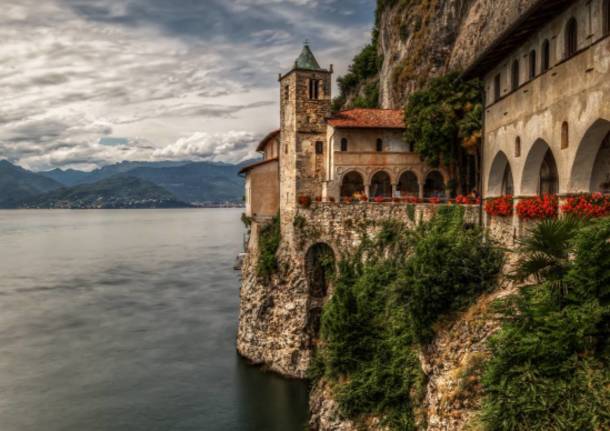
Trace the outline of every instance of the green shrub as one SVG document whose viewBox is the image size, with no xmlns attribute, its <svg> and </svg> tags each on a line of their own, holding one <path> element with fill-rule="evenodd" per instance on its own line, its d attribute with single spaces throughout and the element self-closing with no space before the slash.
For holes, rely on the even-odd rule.
<svg viewBox="0 0 610 431">
<path fill-rule="evenodd" d="M 268 281 L 272 275 L 278 270 L 277 252 L 281 240 L 279 216 L 275 216 L 270 223 L 262 227 L 259 236 L 259 258 L 257 264 L 257 275 L 261 278 Z"/>
<path fill-rule="evenodd" d="M 558 301 L 555 287 L 557 274 L 542 272 L 539 283 L 522 288 L 519 294 L 501 303 L 500 307 L 506 317 L 503 327 L 490 341 L 492 357 L 488 364 L 482 381 L 486 392 L 481 418 L 486 430 L 545 430 L 595 430 L 610 429 L 610 298 L 608 294 L 610 287 L 610 218 L 571 232 L 568 248 L 574 250 L 574 259 L 567 261 L 561 259 L 561 281 L 567 288 L 562 301 Z M 556 236 L 562 237 L 568 227 L 559 222 L 554 225 Z M 544 255 L 555 255 L 556 244 L 548 244 Z M 540 236 L 549 226 L 544 225 L 534 230 L 532 237 Z"/>
<path fill-rule="evenodd" d="M 385 222 L 374 240 L 364 240 L 361 249 L 351 258 L 340 262 L 334 293 L 323 312 L 321 332 L 322 345 L 315 363 L 315 376 L 323 376 L 335 383 L 335 394 L 343 416 L 358 419 L 370 415 L 382 416 L 391 429 L 414 430 L 419 426 L 416 412 L 424 392 L 425 377 L 420 367 L 417 353 L 421 343 L 430 338 L 432 325 L 443 315 L 463 307 L 476 299 L 478 293 L 490 289 L 501 266 L 501 252 L 495 249 L 479 229 L 466 230 L 463 226 L 463 212 L 457 207 L 441 209 L 433 220 L 412 231 L 395 222 Z"/>
</svg>

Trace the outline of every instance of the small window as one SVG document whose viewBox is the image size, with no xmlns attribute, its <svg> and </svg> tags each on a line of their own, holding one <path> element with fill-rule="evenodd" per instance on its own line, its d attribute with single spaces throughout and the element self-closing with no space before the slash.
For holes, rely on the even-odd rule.
<svg viewBox="0 0 610 431">
<path fill-rule="evenodd" d="M 342 138 L 341 141 L 341 151 L 344 152 L 348 151 L 348 140 L 346 138 Z"/>
<path fill-rule="evenodd" d="M 319 93 L 320 81 L 315 79 L 310 79 L 309 82 L 309 99 L 314 100 L 318 100 L 319 98 Z"/>
<path fill-rule="evenodd" d="M 315 144 L 315 150 L 316 154 L 323 154 L 323 151 L 324 145 L 322 141 L 317 141 Z"/>
<path fill-rule="evenodd" d="M 514 91 L 518 89 L 520 84 L 520 68 L 519 61 L 515 60 L 512 65 L 511 80 L 511 87 L 512 91 Z"/>
<path fill-rule="evenodd" d="M 382 139 L 377 139 L 376 144 L 376 151 L 378 152 L 382 152 L 383 150 L 383 143 Z"/>
<path fill-rule="evenodd" d="M 604 0 L 604 9 L 602 14 L 604 21 L 604 35 L 609 35 L 610 33 L 610 0 Z"/>
<path fill-rule="evenodd" d="M 565 35 L 565 58 L 568 58 L 576 54 L 578 47 L 578 31 L 577 22 L 575 18 L 571 18 L 568 22 L 566 26 Z"/>
<path fill-rule="evenodd" d="M 567 122 L 563 122 L 561 132 L 561 149 L 565 149 L 569 147 L 569 127 Z"/>
<path fill-rule="evenodd" d="M 515 152 L 514 150 L 515 156 L 516 158 L 520 157 L 521 153 L 521 141 L 520 137 L 517 137 L 515 141 Z"/>
<path fill-rule="evenodd" d="M 409 143 L 409 152 L 411 153 L 415 152 L 414 144 L 412 143 L 413 142 Z"/>
<path fill-rule="evenodd" d="M 542 48 L 542 53 L 541 66 L 542 72 L 545 72 L 550 69 L 550 44 L 549 40 L 545 40 L 543 43 Z"/>
<path fill-rule="evenodd" d="M 286 85 L 284 88 L 284 97 L 285 101 L 289 101 L 290 99 L 290 89 L 289 85 Z"/>
<path fill-rule="evenodd" d="M 536 77 L 537 61 L 537 55 L 535 50 L 532 50 L 529 55 L 529 76 L 530 80 L 535 78 Z"/>
<path fill-rule="evenodd" d="M 494 79 L 494 101 L 498 101 L 501 97 L 501 74 L 497 74 Z"/>
</svg>

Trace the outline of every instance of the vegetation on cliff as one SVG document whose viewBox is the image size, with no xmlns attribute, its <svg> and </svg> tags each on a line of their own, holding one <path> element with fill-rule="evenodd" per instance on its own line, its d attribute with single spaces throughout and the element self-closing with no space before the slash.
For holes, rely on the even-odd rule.
<svg viewBox="0 0 610 431">
<path fill-rule="evenodd" d="M 281 240 L 280 225 L 280 220 L 279 215 L 272 219 L 272 221 L 262 227 L 259 236 L 259 256 L 256 268 L 257 276 L 265 280 L 269 280 L 272 274 L 276 272 L 278 268 L 277 253 Z"/>
<path fill-rule="evenodd" d="M 464 227 L 462 210 L 457 207 L 442 207 L 432 221 L 422 224 L 414 230 L 409 230 L 399 223 L 385 223 L 376 239 L 365 239 L 362 246 L 354 256 L 341 262 L 334 293 L 322 314 L 321 345 L 312 371 L 314 375 L 331 381 L 343 415 L 355 419 L 363 419 L 369 416 L 380 416 L 392 429 L 415 430 L 424 418 L 416 414 L 423 395 L 425 380 L 418 358 L 418 348 L 432 338 L 434 324 L 442 317 L 466 306 L 480 294 L 493 288 L 502 263 L 502 255 L 478 228 L 468 229 Z"/>
<path fill-rule="evenodd" d="M 599 220 L 579 229 L 572 219 L 563 219 L 558 221 L 544 221 L 537 226 L 523 247 L 524 256 L 520 263 L 520 278 L 531 273 L 536 282 L 521 289 L 519 294 L 499 304 L 505 316 L 503 328 L 490 341 L 492 357 L 488 363 L 482 380 L 486 393 L 480 421 L 484 430 L 545 430 L 610 430 L 610 219 Z"/>
<path fill-rule="evenodd" d="M 449 168 L 451 175 L 457 182 L 454 187 L 458 187 L 461 194 L 470 193 L 469 186 L 474 186 L 468 171 L 469 155 L 477 155 L 481 135 L 483 107 L 482 102 L 482 83 L 478 80 L 464 81 L 459 73 L 451 73 L 442 77 L 432 79 L 425 88 L 411 95 L 405 109 L 405 140 L 407 144 L 412 145 L 425 161 L 433 166 L 444 165 Z M 471 168 L 476 170 L 476 166 Z"/>
</svg>

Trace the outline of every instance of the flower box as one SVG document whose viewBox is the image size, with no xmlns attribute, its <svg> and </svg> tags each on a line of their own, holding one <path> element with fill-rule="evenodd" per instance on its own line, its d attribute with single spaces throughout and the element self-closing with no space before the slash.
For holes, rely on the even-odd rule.
<svg viewBox="0 0 610 431">
<path fill-rule="evenodd" d="M 512 195 L 503 196 L 487 200 L 485 204 L 485 212 L 489 215 L 495 217 L 509 217 L 513 215 L 513 199 Z"/>
<path fill-rule="evenodd" d="M 566 214 L 572 214 L 582 218 L 595 218 L 610 215 L 610 195 L 604 195 L 601 193 L 594 193 L 592 194 L 585 194 L 577 196 L 569 197 L 566 202 L 561 208 L 562 212 Z"/>
<path fill-rule="evenodd" d="M 558 201 L 557 196 L 548 194 L 541 197 L 529 198 L 521 200 L 517 205 L 516 208 L 517 213 L 520 219 L 525 220 L 529 220 L 553 218 L 557 216 L 558 212 Z"/>
</svg>

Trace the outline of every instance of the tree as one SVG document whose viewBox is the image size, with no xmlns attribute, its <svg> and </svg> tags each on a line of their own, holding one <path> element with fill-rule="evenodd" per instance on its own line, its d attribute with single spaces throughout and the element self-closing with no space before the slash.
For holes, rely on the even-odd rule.
<svg viewBox="0 0 610 431">
<path fill-rule="evenodd" d="M 478 170 L 478 148 L 481 136 L 483 107 L 482 102 L 482 84 L 480 80 L 465 81 L 459 73 L 452 73 L 445 76 L 431 80 L 427 87 L 411 95 L 405 109 L 405 120 L 406 124 L 405 139 L 406 143 L 413 146 L 426 162 L 434 166 L 442 164 L 448 167 L 450 173 L 461 193 L 469 193 L 468 186 L 474 186 L 468 177 L 469 157 L 475 159 L 475 170 Z"/>
</svg>

